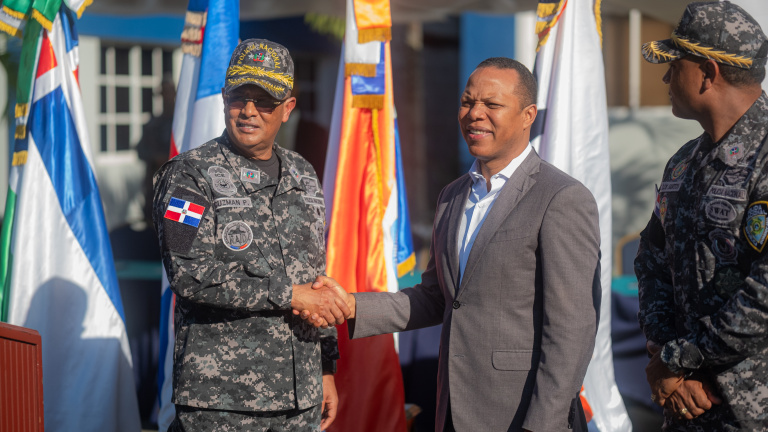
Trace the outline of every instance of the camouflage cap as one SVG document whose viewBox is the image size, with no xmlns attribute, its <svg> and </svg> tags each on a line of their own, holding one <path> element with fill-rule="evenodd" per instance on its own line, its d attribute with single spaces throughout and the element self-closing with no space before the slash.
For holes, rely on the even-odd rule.
<svg viewBox="0 0 768 432">
<path fill-rule="evenodd" d="M 292 59 L 287 49 L 278 43 L 263 39 L 249 39 L 238 44 L 231 57 L 225 80 L 225 92 L 228 93 L 241 86 L 249 84 L 261 87 L 278 100 L 282 100 L 286 98 L 293 87 L 294 67 Z"/>
<path fill-rule="evenodd" d="M 765 66 L 768 53 L 768 42 L 764 33 L 756 20 L 739 6 L 728 1 L 689 3 L 677 27 L 673 32 L 670 39 L 656 41 L 645 43 L 642 48 L 643 58 L 652 63 L 664 63 L 679 59 L 687 55 L 691 55 L 714 60 L 720 63 L 747 69 Z"/>
</svg>

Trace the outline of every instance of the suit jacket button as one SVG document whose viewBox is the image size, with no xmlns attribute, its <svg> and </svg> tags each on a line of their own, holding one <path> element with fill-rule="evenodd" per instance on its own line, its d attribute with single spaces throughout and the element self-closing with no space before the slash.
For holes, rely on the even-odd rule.
<svg viewBox="0 0 768 432">
<path fill-rule="evenodd" d="M 459 301 L 454 301 L 452 305 L 454 309 L 458 309 L 461 305 Z"/>
</svg>

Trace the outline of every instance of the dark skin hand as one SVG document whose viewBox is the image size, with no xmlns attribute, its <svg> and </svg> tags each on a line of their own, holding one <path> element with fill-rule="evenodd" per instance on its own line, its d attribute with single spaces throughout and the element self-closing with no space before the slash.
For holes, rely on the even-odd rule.
<svg viewBox="0 0 768 432">
<path fill-rule="evenodd" d="M 326 430 L 332 424 L 336 417 L 338 410 L 339 399 L 335 385 L 335 380 L 333 374 L 327 373 L 323 373 L 323 398 L 321 410 L 322 412 L 322 418 L 320 428 L 322 430 Z"/>
<path fill-rule="evenodd" d="M 312 289 L 319 290 L 332 290 L 337 296 L 335 300 L 338 308 L 344 312 L 344 318 L 349 319 L 354 318 L 355 312 L 355 299 L 353 295 L 348 294 L 340 284 L 332 278 L 325 276 L 318 276 L 312 285 Z M 301 318 L 316 327 L 326 328 L 330 325 L 339 325 L 343 323 L 344 319 L 340 320 L 337 318 L 335 324 L 329 321 L 319 314 L 310 310 L 293 307 L 293 315 L 301 315 Z"/>
<path fill-rule="evenodd" d="M 652 394 L 656 396 L 656 403 L 664 407 L 666 412 L 680 418 L 690 420 L 699 416 L 716 404 L 722 403 L 721 399 L 716 396 L 708 384 L 696 379 L 685 379 L 680 375 L 673 374 L 660 359 L 661 346 L 652 341 L 648 341 L 647 350 L 653 356 L 646 369 L 648 381 L 652 389 Z M 659 383 L 659 387 L 654 387 L 654 382 Z M 686 411 L 681 413 L 684 407 Z"/>
<path fill-rule="evenodd" d="M 294 311 L 298 310 L 301 311 L 305 310 L 315 314 L 325 322 L 330 325 L 337 325 L 343 323 L 346 317 L 351 314 L 346 302 L 340 299 L 335 290 L 328 288 L 316 289 L 312 289 L 312 283 L 308 283 L 301 285 L 294 285 L 291 306 Z"/>
</svg>

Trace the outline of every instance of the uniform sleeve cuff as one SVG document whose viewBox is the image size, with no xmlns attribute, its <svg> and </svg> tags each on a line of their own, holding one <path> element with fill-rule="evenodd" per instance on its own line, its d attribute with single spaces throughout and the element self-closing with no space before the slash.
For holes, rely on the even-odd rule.
<svg viewBox="0 0 768 432">
<path fill-rule="evenodd" d="M 276 305 L 278 309 L 289 309 L 292 301 L 292 291 L 293 285 L 288 276 L 283 273 L 281 269 L 275 269 L 269 278 L 269 300 Z"/>
<path fill-rule="evenodd" d="M 335 374 L 337 370 L 336 360 L 331 360 L 323 359 L 322 362 L 322 372 L 325 374 L 329 373 L 331 374 Z"/>
<path fill-rule="evenodd" d="M 681 339 L 671 340 L 664 345 L 661 352 L 661 360 L 674 374 L 683 374 L 700 368 L 704 362 L 704 358 L 698 347 L 690 341 L 680 338 Z"/>
</svg>

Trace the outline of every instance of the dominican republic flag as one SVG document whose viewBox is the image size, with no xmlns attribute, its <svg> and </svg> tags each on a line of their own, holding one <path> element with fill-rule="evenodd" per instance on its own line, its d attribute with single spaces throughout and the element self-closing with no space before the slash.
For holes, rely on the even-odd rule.
<svg viewBox="0 0 768 432">
<path fill-rule="evenodd" d="M 172 132 L 171 158 L 182 152 L 192 149 L 220 135 L 225 128 L 223 112 L 224 108 L 221 94 L 230 57 L 238 42 L 239 34 L 239 0 L 190 0 L 181 37 L 182 50 L 184 54 L 177 91 Z M 174 339 L 173 315 L 174 298 L 164 271 L 161 295 L 160 349 L 158 375 L 159 431 L 165 432 L 175 416 L 174 406 L 171 401 Z M 192 221 L 188 215 L 184 220 Z"/>
<path fill-rule="evenodd" d="M 602 305 L 594 353 L 585 378 L 582 394 L 582 400 L 587 413 L 592 412 L 592 425 L 602 432 L 631 431 L 631 425 L 615 381 L 610 336 L 611 266 L 611 190 L 605 81 L 601 44 L 599 0 L 540 0 L 537 11 L 538 19 L 536 29 L 539 41 L 534 71 L 539 83 L 537 104 L 539 111 L 532 132 L 532 145 L 543 158 L 580 181 L 591 191 L 597 201 L 601 235 Z"/>
<path fill-rule="evenodd" d="M 2 236 L 2 283 L 3 319 L 10 323 L 37 330 L 42 338 L 44 385 L 44 419 L 46 431 L 136 431 L 141 430 L 130 350 L 126 334 L 123 309 L 99 192 L 95 176 L 78 80 L 78 39 L 75 27 L 75 12 L 60 0 L 34 6 L 26 13 L 33 18 L 25 23 L 16 112 L 17 127 Z"/>
<path fill-rule="evenodd" d="M 197 228 L 199 224 L 205 209 L 205 207 L 178 198 L 172 197 L 166 210 L 164 217 L 168 219 L 186 224 Z"/>
<path fill-rule="evenodd" d="M 388 0 L 348 0 L 345 44 L 337 82 L 333 116 L 323 181 L 326 200 L 326 215 L 329 224 L 327 246 L 327 274 L 336 279 L 348 292 L 394 291 L 398 289 L 398 277 L 412 271 L 415 263 L 405 190 L 392 88 L 392 75 L 389 36 L 391 25 Z M 340 357 L 335 380 L 341 408 L 329 431 L 378 431 L 385 432 L 405 430 L 404 390 L 395 340 L 391 334 L 349 341 L 347 323 L 338 327 Z"/>
</svg>

